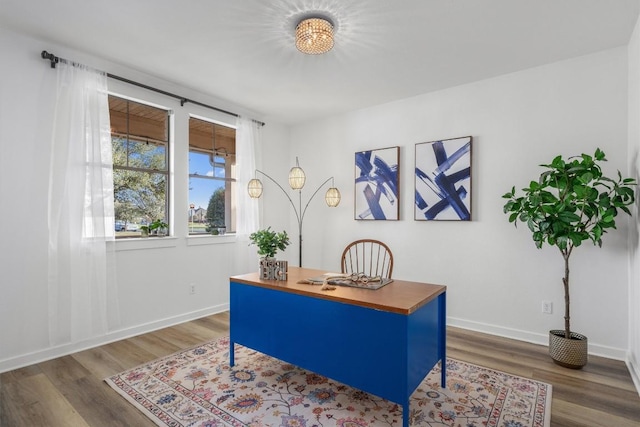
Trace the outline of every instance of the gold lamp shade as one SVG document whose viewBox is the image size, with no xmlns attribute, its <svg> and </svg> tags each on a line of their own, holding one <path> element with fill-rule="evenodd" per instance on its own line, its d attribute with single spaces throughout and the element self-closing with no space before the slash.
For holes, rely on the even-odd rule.
<svg viewBox="0 0 640 427">
<path fill-rule="evenodd" d="M 306 180 L 306 176 L 302 168 L 296 166 L 292 167 L 289 173 L 289 179 L 288 177 L 290 187 L 295 190 L 299 190 L 303 188 Z"/>
<path fill-rule="evenodd" d="M 334 28 L 332 24 L 329 20 L 322 18 L 309 18 L 301 21 L 296 28 L 296 47 L 300 52 L 313 55 L 325 53 L 332 49 L 334 44 L 333 33 Z"/>
<path fill-rule="evenodd" d="M 339 204 L 341 200 L 341 195 L 338 189 L 334 187 L 330 187 L 325 194 L 325 200 L 328 206 L 331 207 L 337 207 Z"/>
<path fill-rule="evenodd" d="M 251 198 L 259 198 L 261 195 L 263 191 L 263 187 L 262 183 L 259 179 L 255 178 L 249 181 L 248 186 L 248 192 Z"/>
</svg>

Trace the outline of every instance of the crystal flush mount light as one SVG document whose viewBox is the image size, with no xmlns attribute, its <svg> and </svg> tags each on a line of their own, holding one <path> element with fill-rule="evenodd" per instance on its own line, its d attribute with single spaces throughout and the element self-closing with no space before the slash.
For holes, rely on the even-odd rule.
<svg viewBox="0 0 640 427">
<path fill-rule="evenodd" d="M 331 50 L 334 44 L 333 33 L 334 28 L 332 22 L 325 18 L 309 18 L 301 20 L 296 28 L 296 46 L 298 50 L 306 54 L 322 54 Z"/>
</svg>

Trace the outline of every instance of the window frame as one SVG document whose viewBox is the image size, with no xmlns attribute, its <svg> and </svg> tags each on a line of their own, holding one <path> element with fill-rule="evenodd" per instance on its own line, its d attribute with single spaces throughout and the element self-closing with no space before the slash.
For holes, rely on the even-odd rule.
<svg viewBox="0 0 640 427">
<path fill-rule="evenodd" d="M 236 139 L 234 134 L 234 153 L 227 155 L 234 160 L 224 163 L 224 178 L 199 174 L 192 174 L 190 165 L 187 165 L 187 173 L 188 183 L 192 179 L 200 179 L 224 182 L 225 196 L 225 234 L 235 235 L 237 223 L 236 213 L 237 209 L 235 205 L 235 186 L 237 183 L 237 178 L 235 177 L 237 160 L 235 150 Z M 237 131 L 237 127 L 225 122 L 207 117 L 190 113 L 188 116 L 188 126 L 190 126 L 191 119 L 197 120 L 211 124 L 214 128 L 215 133 L 215 126 L 219 126 Z M 190 162 L 190 156 L 192 152 L 202 154 L 213 155 L 215 165 L 215 157 L 224 157 L 224 155 L 215 155 L 213 148 L 209 150 L 199 147 L 191 145 L 190 137 L 188 137 L 187 150 L 187 161 Z M 208 236 L 218 238 L 224 236 L 208 233 L 191 233 L 188 226 L 191 215 L 190 211 L 187 216 L 187 236 L 199 238 Z M 189 189 L 187 189 L 187 197 L 190 206 L 192 202 L 190 199 Z M 212 169 L 215 173 L 215 166 L 212 165 Z"/>
<path fill-rule="evenodd" d="M 110 137 L 113 150 L 114 137 L 120 138 L 130 141 L 152 143 L 157 145 L 164 144 L 164 169 L 153 169 L 126 165 L 126 166 L 117 165 L 113 162 L 112 169 L 115 176 L 116 170 L 128 171 L 138 173 L 158 174 L 164 175 L 165 185 L 164 211 L 165 215 L 164 221 L 170 225 L 167 231 L 167 236 L 173 236 L 172 215 L 171 208 L 173 204 L 174 195 L 172 178 L 175 172 L 173 167 L 172 158 L 174 146 L 174 111 L 170 108 L 148 101 L 135 97 L 125 95 L 108 90 L 107 95 L 110 97 L 115 97 L 127 102 L 127 115 L 130 115 L 129 108 L 129 103 L 131 102 L 139 104 L 143 106 L 161 110 L 166 114 L 166 142 L 150 137 L 142 137 L 135 134 L 132 139 L 131 134 L 111 131 Z M 115 237 L 116 241 L 137 240 L 144 238 L 143 234 L 131 236 L 118 236 L 116 232 Z M 114 211 L 114 222 L 119 221 L 115 216 Z M 127 164 L 129 161 L 129 154 L 127 154 Z M 114 190 L 114 203 L 115 201 L 115 188 Z"/>
</svg>

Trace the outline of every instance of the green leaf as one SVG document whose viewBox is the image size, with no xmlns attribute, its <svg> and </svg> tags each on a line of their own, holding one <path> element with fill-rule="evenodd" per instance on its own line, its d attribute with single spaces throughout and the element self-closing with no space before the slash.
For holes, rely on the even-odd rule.
<svg viewBox="0 0 640 427">
<path fill-rule="evenodd" d="M 512 186 L 512 188 L 510 192 L 505 193 L 502 197 L 505 198 L 510 198 L 515 197 L 515 186 Z"/>
<path fill-rule="evenodd" d="M 593 237 L 594 243 L 600 240 L 603 233 L 603 229 L 599 226 L 596 224 L 592 230 Z"/>
<path fill-rule="evenodd" d="M 583 184 L 587 184 L 591 182 L 594 178 L 593 173 L 589 172 L 585 172 L 587 173 L 583 173 L 579 178 L 579 179 Z"/>
<path fill-rule="evenodd" d="M 556 246 L 557 246 L 561 249 L 565 249 L 567 248 L 568 240 L 567 236 L 558 236 L 558 237 L 555 242 Z"/>
<path fill-rule="evenodd" d="M 554 206 L 546 204 L 541 206 L 543 212 L 549 215 L 553 214 L 554 212 Z"/>
<path fill-rule="evenodd" d="M 597 148 L 595 152 L 594 157 L 597 161 L 606 161 L 605 154 L 600 148 Z"/>
<path fill-rule="evenodd" d="M 556 169 L 562 169 L 565 165 L 565 163 L 561 156 L 559 155 L 554 158 L 550 166 Z"/>
<path fill-rule="evenodd" d="M 593 164 L 593 158 L 590 154 L 583 153 L 579 156 L 575 156 L 575 157 L 579 162 L 587 167 L 591 167 Z"/>
<path fill-rule="evenodd" d="M 617 192 L 617 193 L 622 195 L 629 196 L 633 197 L 634 193 L 633 189 L 632 189 L 629 187 L 618 187 Z"/>
<path fill-rule="evenodd" d="M 572 212 L 564 211 L 563 211 L 558 214 L 558 217 L 562 222 L 567 223 L 571 223 L 576 222 L 580 220 L 579 216 Z"/>
<path fill-rule="evenodd" d="M 582 242 L 584 235 L 580 233 L 571 232 L 570 234 L 569 232 L 569 237 L 573 243 L 576 248 L 578 245 L 579 247 Z M 588 235 L 585 237 L 588 238 Z"/>
<path fill-rule="evenodd" d="M 574 184 L 573 190 L 579 199 L 580 198 L 585 198 L 587 192 L 587 188 L 586 187 L 582 185 L 576 184 L 575 186 Z"/>
<path fill-rule="evenodd" d="M 600 198 L 598 202 L 598 205 L 601 207 L 608 207 L 611 203 L 611 199 L 609 195 L 604 193 L 603 193 Z"/>
</svg>

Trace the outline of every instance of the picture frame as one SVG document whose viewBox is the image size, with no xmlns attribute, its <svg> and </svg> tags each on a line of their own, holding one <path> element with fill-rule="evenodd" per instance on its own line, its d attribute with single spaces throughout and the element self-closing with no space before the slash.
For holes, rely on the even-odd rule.
<svg viewBox="0 0 640 427">
<path fill-rule="evenodd" d="M 400 146 L 363 151 L 355 153 L 355 175 L 354 220 L 399 220 L 400 210 L 400 167 L 399 162 Z"/>
<path fill-rule="evenodd" d="M 439 220 L 470 221 L 472 204 L 472 176 L 471 172 L 472 158 L 472 136 L 461 137 L 436 141 L 419 143 L 415 145 L 415 168 L 414 172 L 415 186 L 414 220 Z"/>
</svg>

